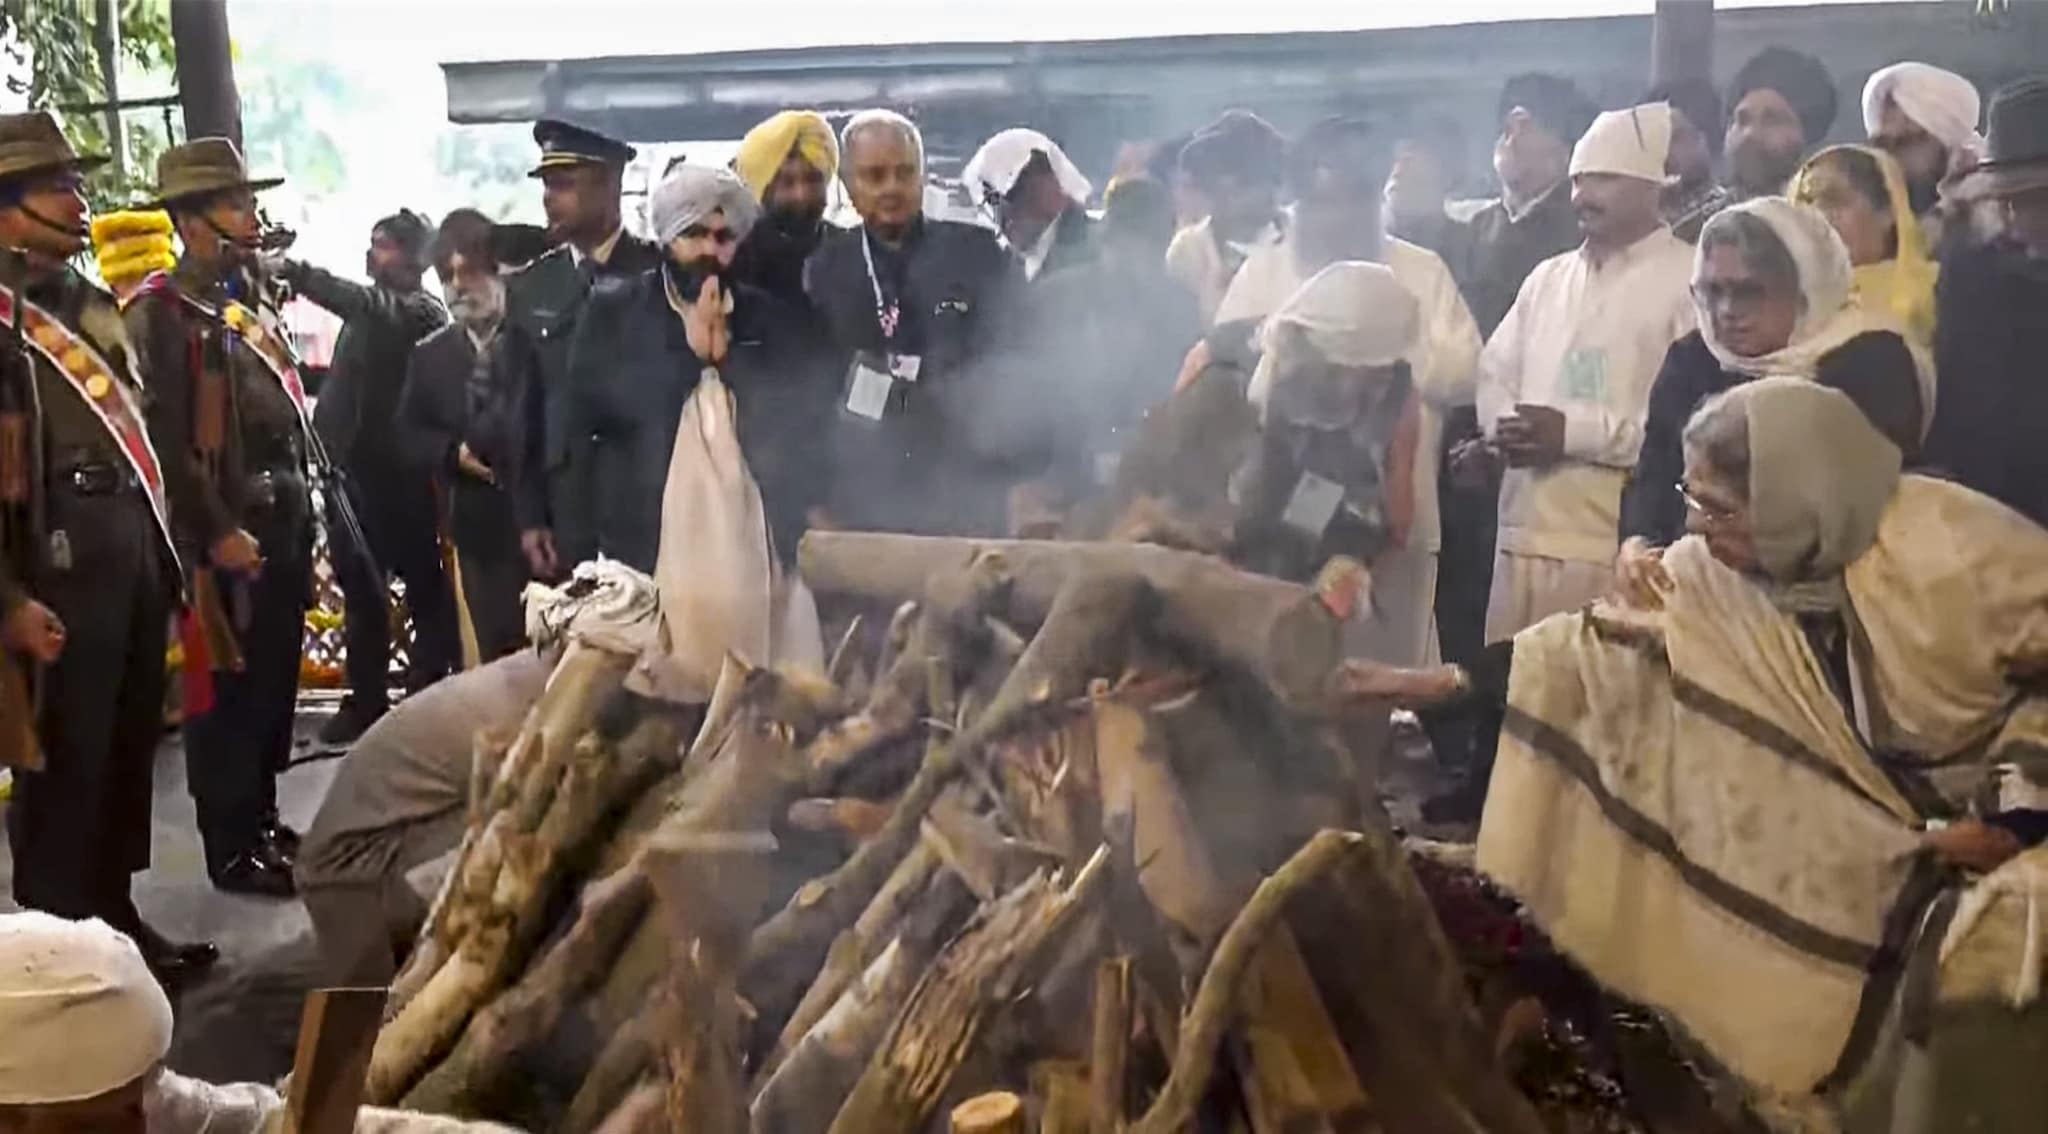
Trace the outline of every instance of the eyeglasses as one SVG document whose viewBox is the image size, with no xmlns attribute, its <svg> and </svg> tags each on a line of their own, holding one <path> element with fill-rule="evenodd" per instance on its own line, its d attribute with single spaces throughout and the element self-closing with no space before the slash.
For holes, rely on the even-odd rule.
<svg viewBox="0 0 2048 1134">
<path fill-rule="evenodd" d="M 1740 280 L 1726 283 L 1694 283 L 1690 289 L 1692 296 L 1699 305 L 1710 310 L 1721 306 L 1738 307 L 1754 307 L 1760 305 L 1768 298 L 1769 292 L 1763 283 L 1753 280 Z"/>
<path fill-rule="evenodd" d="M 692 225 L 684 228 L 680 235 L 689 239 L 708 239 L 721 246 L 735 244 L 739 238 L 736 232 L 729 228 L 714 229 L 701 225 Z"/>
<path fill-rule="evenodd" d="M 1721 525 L 1733 520 L 1738 513 L 1734 510 L 1721 508 L 1710 504 L 1693 494 L 1683 482 L 1678 482 L 1674 487 L 1688 509 L 1700 515 L 1701 519 L 1711 525 Z"/>
</svg>

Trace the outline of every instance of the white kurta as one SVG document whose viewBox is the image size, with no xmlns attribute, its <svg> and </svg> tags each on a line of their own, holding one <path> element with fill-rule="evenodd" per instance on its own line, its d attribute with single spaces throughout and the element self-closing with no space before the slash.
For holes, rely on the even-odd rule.
<svg viewBox="0 0 2048 1134">
<path fill-rule="evenodd" d="M 1508 469 L 1501 488 L 1496 568 L 1487 629 L 1488 640 L 1500 640 L 1552 614 L 1579 607 L 1605 590 L 1616 549 L 1621 491 L 1640 449 L 1649 392 L 1671 344 L 1695 328 L 1695 311 L 1688 289 L 1695 250 L 1663 228 L 1596 264 L 1582 247 L 1540 263 L 1523 284 L 1514 305 L 1480 355 L 1476 400 L 1480 422 L 1489 431 L 1519 403 L 1553 407 L 1565 415 L 1565 458 L 1548 469 Z"/>
<path fill-rule="evenodd" d="M 1213 236 L 1210 220 L 1206 218 L 1180 230 L 1169 245 L 1165 259 L 1167 274 L 1188 290 L 1196 299 L 1201 320 L 1205 328 L 1213 323 L 1216 312 L 1242 261 L 1234 257 L 1226 257 Z M 1280 243 L 1279 228 L 1270 224 L 1242 247 L 1251 250 Z"/>
<path fill-rule="evenodd" d="M 1417 300 L 1422 318 L 1421 343 L 1410 365 L 1418 400 L 1419 433 L 1413 471 L 1414 517 L 1406 545 L 1383 554 L 1373 566 L 1376 626 L 1358 652 L 1395 664 L 1421 664 L 1435 660 L 1434 599 L 1440 537 L 1437 479 L 1444 414 L 1473 400 L 1481 341 L 1477 326 L 1447 266 L 1434 252 L 1390 237 L 1383 243 L 1382 262 Z M 1215 312 L 1218 324 L 1260 318 L 1272 313 L 1307 280 L 1288 241 L 1255 249 L 1238 272 Z"/>
</svg>

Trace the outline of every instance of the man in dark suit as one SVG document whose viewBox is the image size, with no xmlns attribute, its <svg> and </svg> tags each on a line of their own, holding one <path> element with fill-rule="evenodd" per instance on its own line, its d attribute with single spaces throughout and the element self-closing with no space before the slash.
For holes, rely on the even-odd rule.
<svg viewBox="0 0 2048 1134">
<path fill-rule="evenodd" d="M 520 596 L 529 576 L 509 495 L 496 470 L 511 467 L 516 457 L 518 402 L 493 363 L 502 338 L 506 290 L 494 249 L 494 224 L 473 209 L 458 209 L 443 220 L 433 247 L 434 265 L 454 322 L 422 340 L 412 351 L 398 413 L 399 444 L 407 463 L 431 476 L 443 540 L 452 545 L 459 574 L 458 597 L 480 661 L 517 651 L 525 641 Z"/>
<path fill-rule="evenodd" d="M 451 584 L 442 571 L 426 478 L 395 449 L 395 415 L 412 345 L 447 322 L 446 310 L 421 286 L 432 225 L 419 215 L 405 209 L 374 224 L 365 266 L 371 283 L 360 284 L 297 261 L 284 261 L 278 273 L 297 293 L 344 319 L 329 378 L 314 407 L 314 423 L 331 457 L 347 475 L 347 494 L 369 547 L 337 550 L 333 558 L 346 603 L 345 637 L 350 694 L 320 734 L 323 744 L 346 745 L 388 710 L 391 649 L 390 577 L 402 578 L 413 627 L 406 685 L 416 690 L 454 670 L 460 662 Z M 330 532 L 345 532 L 343 523 L 330 522 Z"/>
<path fill-rule="evenodd" d="M 543 204 L 550 232 L 561 244 L 507 278 L 507 310 L 497 365 L 504 369 L 504 388 L 519 391 L 521 409 L 516 470 L 497 469 L 512 495 L 528 566 L 536 578 L 557 579 L 597 551 L 593 518 L 575 505 L 586 498 L 600 435 L 575 432 L 576 394 L 569 381 L 572 335 L 594 281 L 643 273 L 660 264 L 659 250 L 623 229 L 620 204 L 622 171 L 637 153 L 632 147 L 585 128 L 557 120 L 541 120 L 533 130 L 543 156 L 531 175 L 543 182 Z"/>
<path fill-rule="evenodd" d="M 923 216 L 924 151 L 916 126 L 895 113 L 876 109 L 855 116 L 842 133 L 842 174 L 863 225 L 828 236 L 806 266 L 806 291 L 822 321 L 844 377 L 832 434 L 835 468 L 830 519 L 854 528 L 939 534 L 995 534 L 1004 528 L 1006 493 L 1018 476 L 1001 453 L 1003 423 L 980 411 L 984 365 L 1007 334 L 1023 283 L 1021 271 L 987 228 Z"/>
</svg>

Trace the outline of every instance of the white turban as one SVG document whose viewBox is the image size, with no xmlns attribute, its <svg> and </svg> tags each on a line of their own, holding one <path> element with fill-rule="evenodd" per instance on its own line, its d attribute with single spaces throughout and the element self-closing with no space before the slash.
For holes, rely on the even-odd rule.
<svg viewBox="0 0 2048 1134">
<path fill-rule="evenodd" d="M 721 210 L 737 239 L 744 239 L 759 217 L 759 204 L 744 182 L 730 170 L 684 163 L 669 171 L 652 192 L 649 205 L 650 223 L 658 243 L 665 246 L 682 234 L 684 230 Z"/>
<path fill-rule="evenodd" d="M 1277 381 L 1294 368 L 1294 360 L 1283 356 L 1294 342 L 1304 343 L 1325 361 L 1347 367 L 1382 367 L 1412 356 L 1420 337 L 1421 317 L 1419 302 L 1387 267 L 1376 263 L 1341 261 L 1327 265 L 1299 287 L 1261 327 L 1261 356 L 1247 391 L 1248 402 L 1264 411 Z"/>
<path fill-rule="evenodd" d="M 1951 150 L 1975 139 L 1981 104 L 1979 92 L 1968 79 L 1949 71 L 1919 62 L 1901 62 L 1874 72 L 1866 83 L 1861 102 L 1866 135 L 1874 136 L 1878 130 L 1883 107 L 1888 100 L 1896 104 L 1905 116 Z"/>
<path fill-rule="evenodd" d="M 1035 153 L 1045 154 L 1065 196 L 1078 203 L 1086 201 L 1092 190 L 1091 184 L 1056 143 L 1043 134 L 1027 128 L 1012 128 L 996 134 L 980 148 L 964 167 L 962 181 L 982 196 L 992 193 L 1000 197 L 1009 193 Z"/>
<path fill-rule="evenodd" d="M 99 920 L 73 922 L 34 912 L 0 915 L 0 1105 L 58 1104 L 94 1098 L 131 1084 L 158 1066 L 169 1049 L 172 1033 L 172 1008 L 134 943 Z"/>
<path fill-rule="evenodd" d="M 1672 111 L 1667 103 L 1657 102 L 1599 114 L 1574 148 L 1569 167 L 1569 174 L 1615 174 L 1658 183 L 1666 181 L 1666 166 L 1672 134 Z"/>
</svg>

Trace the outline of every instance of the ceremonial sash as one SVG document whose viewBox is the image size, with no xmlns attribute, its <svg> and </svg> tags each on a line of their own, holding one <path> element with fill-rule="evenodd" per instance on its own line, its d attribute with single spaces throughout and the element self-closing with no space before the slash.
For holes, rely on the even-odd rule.
<svg viewBox="0 0 2048 1134">
<path fill-rule="evenodd" d="M 230 300 L 221 308 L 216 309 L 177 285 L 167 273 L 157 272 L 146 278 L 128 302 L 147 294 L 169 293 L 210 320 L 216 319 L 249 348 L 288 396 L 298 414 L 303 429 L 312 436 L 312 424 L 305 387 L 283 330 L 243 304 Z"/>
<path fill-rule="evenodd" d="M 163 545 L 176 563 L 176 546 L 171 531 L 162 470 L 135 399 L 109 363 L 85 337 L 32 302 L 24 303 L 21 319 L 21 340 L 66 380 L 66 384 L 87 404 L 116 443 L 147 494 Z M 12 326 L 15 317 L 13 292 L 0 286 L 0 321 Z"/>
</svg>

